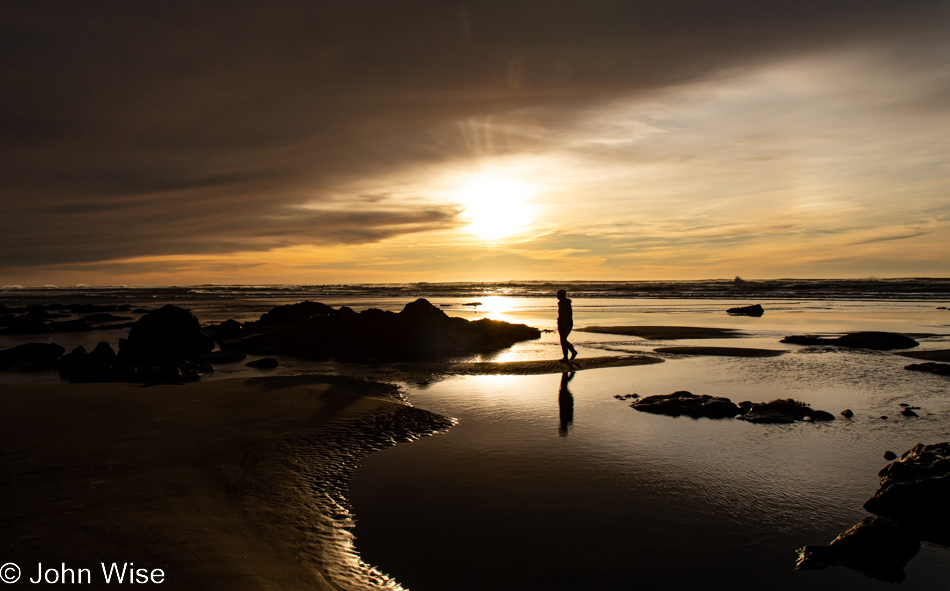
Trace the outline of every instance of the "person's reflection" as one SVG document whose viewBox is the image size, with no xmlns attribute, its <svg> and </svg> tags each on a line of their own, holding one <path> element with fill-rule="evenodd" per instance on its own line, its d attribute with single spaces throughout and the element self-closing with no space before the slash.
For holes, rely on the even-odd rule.
<svg viewBox="0 0 950 591">
<path fill-rule="evenodd" d="M 569 382 L 574 378 L 575 372 L 563 372 L 561 378 L 560 386 L 558 395 L 559 413 L 559 435 L 567 436 L 569 427 L 573 424 L 574 406 L 574 398 L 568 387 Z"/>
</svg>

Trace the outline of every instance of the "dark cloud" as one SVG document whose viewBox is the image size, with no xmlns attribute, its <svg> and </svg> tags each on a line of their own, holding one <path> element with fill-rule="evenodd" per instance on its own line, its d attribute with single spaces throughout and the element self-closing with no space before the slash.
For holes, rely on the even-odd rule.
<svg viewBox="0 0 950 591">
<path fill-rule="evenodd" d="M 698 79 L 788 56 L 859 44 L 895 45 L 947 29 L 949 7 L 944 0 L 896 2 L 889 0 L 716 1 L 679 0 L 432 2 L 98 2 L 8 2 L 0 6 L 0 215 L 0 266 L 106 260 L 120 256 L 266 249 L 281 245 L 367 242 L 454 224 L 454 210 L 420 210 L 373 193 L 355 196 L 366 211 L 287 215 L 288 208 L 315 201 L 339 201 L 333 189 L 346 182 L 413 164 L 432 164 L 460 157 L 473 148 L 461 132 L 453 142 L 429 133 L 433 128 L 522 107 L 544 107 L 552 126 L 574 106 Z"/>
</svg>

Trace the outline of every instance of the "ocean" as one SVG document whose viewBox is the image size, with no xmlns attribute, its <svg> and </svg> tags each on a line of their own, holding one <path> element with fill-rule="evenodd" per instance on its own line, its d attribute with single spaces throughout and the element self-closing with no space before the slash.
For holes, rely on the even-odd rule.
<svg viewBox="0 0 950 591">
<path fill-rule="evenodd" d="M 355 526 L 355 548 L 362 560 L 392 578 L 379 580 L 378 587 L 427 591 L 481 589 L 876 589 L 894 586 L 840 566 L 817 571 L 794 570 L 796 547 L 826 543 L 867 515 L 861 504 L 875 492 L 885 450 L 900 454 L 917 444 L 950 440 L 950 378 L 903 369 L 914 361 L 890 352 L 797 346 L 778 342 L 789 334 L 835 335 L 864 330 L 899 332 L 919 340 L 918 350 L 946 349 L 950 340 L 950 279 L 673 282 L 533 282 L 308 286 L 202 286 L 155 288 L 3 288 L 0 303 L 9 307 L 80 303 L 129 306 L 129 319 L 169 302 L 190 309 L 205 325 L 229 319 L 253 320 L 276 305 L 313 300 L 336 306 L 396 310 L 422 296 L 452 316 L 501 319 L 542 328 L 542 338 L 464 361 L 535 360 L 561 357 L 555 329 L 555 289 L 566 288 L 574 303 L 575 329 L 571 339 L 583 357 L 636 353 L 662 357 L 664 363 L 539 376 L 394 376 L 412 405 L 455 418 L 457 425 L 435 436 L 396 445 L 366 458 L 353 472 L 349 498 Z M 755 402 L 793 397 L 839 417 L 828 424 L 755 425 L 733 420 L 675 418 L 639 413 L 614 396 L 664 394 L 681 390 Z M 283 358 L 275 370 L 253 370 L 240 364 L 222 367 L 203 379 L 324 372 L 388 378 L 387 368 Z M 935 590 L 950 587 L 950 549 L 927 543 L 907 566 L 902 588 Z M 740 338 L 668 340 L 583 332 L 587 326 L 691 326 L 740 329 Z M 89 348 L 102 339 L 115 345 L 128 329 L 106 327 L 91 332 L 0 336 L 0 348 L 36 340 Z M 658 347 L 691 345 L 765 348 L 784 352 L 768 359 L 656 353 Z M 59 381 L 55 372 L 0 373 L 2 381 Z M 762 317 L 729 316 L 728 307 L 762 303 Z M 919 418 L 901 417 L 901 403 L 919 406 Z M 846 407 L 855 413 L 850 420 L 838 415 Z"/>
</svg>

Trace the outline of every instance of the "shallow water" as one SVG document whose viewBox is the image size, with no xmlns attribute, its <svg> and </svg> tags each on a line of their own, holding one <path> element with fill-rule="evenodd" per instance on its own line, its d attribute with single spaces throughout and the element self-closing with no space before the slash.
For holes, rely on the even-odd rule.
<svg viewBox="0 0 950 591">
<path fill-rule="evenodd" d="M 736 327 L 750 331 L 750 338 L 654 343 L 631 337 L 574 333 L 582 355 L 603 355 L 606 349 L 647 351 L 664 344 L 707 344 L 787 349 L 781 357 L 761 359 L 669 356 L 664 364 L 578 372 L 568 386 L 570 401 L 561 395 L 562 375 L 456 377 L 423 387 L 404 385 L 413 405 L 457 418 L 459 424 L 441 435 L 388 449 L 366 459 L 353 478 L 350 497 L 357 517 L 356 545 L 363 558 L 413 591 L 481 589 L 730 589 L 739 587 L 789 589 L 885 588 L 891 586 L 842 567 L 807 572 L 794 570 L 795 549 L 805 544 L 825 544 L 866 515 L 861 504 L 875 492 L 885 449 L 901 453 L 916 444 L 950 440 L 950 379 L 903 370 L 910 360 L 889 353 L 806 348 L 776 343 L 783 333 L 888 330 L 915 333 L 946 333 L 947 316 L 934 311 L 933 304 L 849 302 L 788 304 L 785 312 L 768 308 L 763 318 L 732 318 L 716 312 L 719 302 L 685 302 L 679 308 L 667 301 L 661 310 L 633 311 L 607 306 L 599 312 L 575 304 L 576 326 L 622 324 Z M 827 424 L 754 425 L 734 420 L 693 420 L 638 413 L 614 394 L 664 394 L 678 390 L 758 401 L 792 397 L 834 414 L 851 407 L 856 417 Z M 905 589 L 943 589 L 950 586 L 950 550 L 926 544 L 906 569 Z M 523 358 L 558 355 L 553 333 L 538 341 L 518 346 L 498 357 Z M 900 401 L 923 407 L 917 419 L 900 417 Z M 513 308 L 510 319 L 530 322 L 535 310 Z M 924 348 L 946 348 L 945 336 L 925 338 Z"/>
<path fill-rule="evenodd" d="M 867 515 L 860 505 L 875 491 L 885 449 L 901 453 L 916 444 L 950 440 L 950 379 L 903 370 L 909 360 L 887 353 L 798 347 L 777 342 L 787 334 L 883 330 L 920 335 L 921 349 L 949 348 L 950 314 L 943 301 L 774 299 L 762 302 L 767 311 L 762 318 L 729 317 L 724 309 L 753 302 L 740 300 L 615 298 L 574 298 L 575 326 L 662 325 L 737 328 L 748 333 L 742 339 L 656 340 L 575 331 L 571 338 L 583 356 L 652 352 L 655 347 L 689 344 L 786 350 L 782 357 L 757 359 L 663 355 L 665 364 L 580 371 L 567 386 L 570 396 L 560 396 L 562 376 L 470 376 L 403 385 L 414 406 L 457 418 L 460 424 L 434 437 L 396 446 L 367 458 L 352 480 L 350 499 L 355 509 L 357 545 L 361 558 L 413 591 L 481 589 L 680 589 L 684 588 L 873 589 L 891 586 L 841 567 L 809 572 L 794 571 L 794 549 L 806 544 L 824 544 Z M 831 423 L 775 426 L 657 416 L 637 412 L 612 396 L 636 392 L 643 396 L 682 390 L 759 401 L 790 396 L 836 414 L 847 406 L 856 417 Z M 540 339 L 471 360 L 557 359 L 554 298 L 467 295 L 429 297 L 450 315 L 521 322 L 547 330 Z M 205 294 L 185 292 L 126 301 L 152 308 L 171 302 L 189 308 L 206 324 L 230 318 L 250 321 L 276 305 L 317 298 L 333 306 L 398 310 L 416 296 L 304 297 L 297 293 L 205 298 Z M 926 545 L 908 567 L 904 589 L 950 588 L 950 550 Z M 276 371 L 253 370 L 240 363 L 220 366 L 208 379 L 321 372 L 366 374 L 366 368 L 283 357 Z M 0 338 L 0 348 L 31 341 L 54 341 L 70 348 L 106 340 L 115 346 L 126 330 Z M 59 381 L 56 372 L 0 372 L 0 381 Z M 923 407 L 917 420 L 898 416 L 900 401 Z M 109 294 L 96 303 L 113 303 Z"/>
</svg>

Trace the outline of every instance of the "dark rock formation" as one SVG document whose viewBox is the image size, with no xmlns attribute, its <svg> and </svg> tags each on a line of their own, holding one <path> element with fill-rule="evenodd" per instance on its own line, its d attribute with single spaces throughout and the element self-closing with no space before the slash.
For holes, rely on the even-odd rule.
<svg viewBox="0 0 950 591">
<path fill-rule="evenodd" d="M 243 332 L 243 325 L 239 322 L 233 319 L 229 319 L 217 325 L 212 325 L 205 330 L 216 342 L 225 342 L 234 340 L 240 338 Z"/>
<path fill-rule="evenodd" d="M 915 557 L 920 547 L 919 541 L 893 521 L 877 517 L 868 517 L 835 538 L 829 546 L 806 546 L 798 550 L 799 555 L 796 567 L 800 569 L 815 569 L 833 565 L 842 565 L 882 581 L 893 582 L 903 581 L 905 577 L 903 569 L 909 560 Z"/>
<path fill-rule="evenodd" d="M 824 411 L 810 409 L 809 404 L 789 399 L 780 399 L 765 403 L 744 403 L 740 406 L 743 410 L 742 415 L 736 418 L 754 423 L 791 423 L 802 420 L 827 421 L 836 419 L 833 415 Z"/>
<path fill-rule="evenodd" d="M 262 358 L 246 363 L 245 366 L 260 369 L 270 369 L 278 367 L 279 364 L 277 360 L 273 358 Z"/>
<path fill-rule="evenodd" d="M 945 545 L 950 545 L 950 450 L 950 441 L 929 445 L 919 444 L 902 455 L 899 461 L 892 462 L 879 472 L 880 489 L 863 505 L 869 512 L 896 520 L 909 531 L 927 540 Z"/>
<path fill-rule="evenodd" d="M 736 307 L 728 309 L 727 313 L 731 315 L 740 315 L 757 317 L 761 317 L 764 313 L 763 307 L 759 304 L 742 307 Z"/>
<path fill-rule="evenodd" d="M 719 419 L 735 417 L 739 412 L 739 407 L 727 398 L 704 395 L 695 395 L 686 391 L 679 391 L 671 394 L 650 396 L 633 402 L 631 406 L 639 411 L 672 416 L 678 416 L 682 415 L 697 418 L 703 417 Z"/>
<path fill-rule="evenodd" d="M 52 328 L 42 320 L 28 314 L 11 318 L 5 320 L 6 327 L 0 330 L 0 334 L 17 335 L 48 334 L 53 332 Z"/>
<path fill-rule="evenodd" d="M 918 417 L 919 415 L 913 410 L 909 408 L 906 408 L 902 409 L 900 414 L 906 417 Z"/>
<path fill-rule="evenodd" d="M 891 461 L 897 458 L 897 456 L 894 452 L 890 451 L 885 451 L 884 455 L 883 453 L 883 458 L 886 460 Z"/>
<path fill-rule="evenodd" d="M 118 377 L 113 368 L 112 363 L 99 347 L 91 355 L 81 345 L 68 354 L 63 356 L 58 367 L 62 379 L 67 380 L 71 383 L 101 383 L 118 381 Z M 112 358 L 113 362 L 115 355 L 113 351 Z"/>
<path fill-rule="evenodd" d="M 19 371 L 38 371 L 55 369 L 65 350 L 62 346 L 50 343 L 28 343 L 0 351 L 0 370 Z"/>
<path fill-rule="evenodd" d="M 227 350 L 222 350 L 195 356 L 193 360 L 203 363 L 220 363 L 218 364 L 234 363 L 242 361 L 248 356 L 241 351 Z"/>
<path fill-rule="evenodd" d="M 344 306 L 338 310 L 315 301 L 277 307 L 263 315 L 259 321 L 245 323 L 238 338 L 231 340 L 218 335 L 223 348 L 238 349 L 250 354 L 267 355 L 288 354 L 320 359 L 329 357 L 350 361 L 429 361 L 502 349 L 520 341 L 540 338 L 540 331 L 528 326 L 486 319 L 471 322 L 461 318 L 450 317 L 423 298 L 409 304 L 399 313 L 370 309 L 358 313 Z"/>
<path fill-rule="evenodd" d="M 837 338 L 824 338 L 805 335 L 794 335 L 783 338 L 781 342 L 786 343 L 811 346 L 831 346 L 880 350 L 904 349 L 916 347 L 920 344 L 910 337 L 894 333 L 869 331 L 865 332 L 849 333 Z"/>
<path fill-rule="evenodd" d="M 167 305 L 159 309 L 148 313 L 134 323 L 129 332 L 128 339 L 120 339 L 118 360 L 125 365 L 132 366 L 145 363 L 157 365 L 173 359 L 184 359 L 210 352 L 214 347 L 213 341 L 201 331 L 197 318 L 189 311 L 173 305 Z"/>
<path fill-rule="evenodd" d="M 925 363 L 906 365 L 904 369 L 914 371 L 928 372 L 944 376 L 950 376 L 950 364 L 942 363 L 927 362 Z"/>
<path fill-rule="evenodd" d="M 840 414 L 846 418 L 852 418 L 854 415 L 853 411 L 849 409 L 844 409 Z"/>
<path fill-rule="evenodd" d="M 828 421 L 835 420 L 835 416 L 824 411 L 811 409 L 808 404 L 790 399 L 777 400 L 767 403 L 756 403 L 745 401 L 735 404 L 729 398 L 695 395 L 685 390 L 666 395 L 651 396 L 632 402 L 631 406 L 640 411 L 673 416 L 685 415 L 695 418 L 701 417 L 714 418 L 729 418 L 734 417 L 754 423 L 790 423 L 801 420 L 816 421 Z"/>
</svg>

